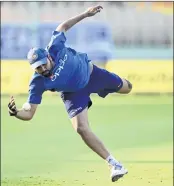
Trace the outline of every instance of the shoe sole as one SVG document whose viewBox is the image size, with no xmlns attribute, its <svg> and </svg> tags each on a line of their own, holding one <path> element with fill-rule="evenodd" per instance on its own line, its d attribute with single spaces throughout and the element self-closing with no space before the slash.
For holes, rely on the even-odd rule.
<svg viewBox="0 0 174 186">
<path fill-rule="evenodd" d="M 124 176 L 124 175 L 128 173 L 127 171 L 126 173 L 117 175 L 112 177 L 112 182 L 115 182 Z"/>
</svg>

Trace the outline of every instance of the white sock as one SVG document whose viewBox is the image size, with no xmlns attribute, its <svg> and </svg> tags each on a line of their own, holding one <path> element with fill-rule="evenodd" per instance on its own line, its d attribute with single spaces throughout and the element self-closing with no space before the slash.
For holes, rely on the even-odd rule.
<svg viewBox="0 0 174 186">
<path fill-rule="evenodd" d="M 109 164 L 112 166 L 115 166 L 117 164 L 121 164 L 111 155 L 109 155 L 106 159 L 106 160 L 108 163 Z"/>
</svg>

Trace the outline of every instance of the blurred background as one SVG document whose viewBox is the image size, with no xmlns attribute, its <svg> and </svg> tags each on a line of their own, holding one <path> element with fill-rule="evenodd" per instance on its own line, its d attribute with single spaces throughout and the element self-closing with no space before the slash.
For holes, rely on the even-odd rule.
<svg viewBox="0 0 174 186">
<path fill-rule="evenodd" d="M 163 92 L 167 91 L 171 93 L 173 76 L 172 70 L 173 50 L 173 2 L 96 2 L 86 2 L 82 1 L 76 2 L 46 2 L 1 2 L 1 45 L 2 73 L 2 92 L 9 93 L 7 84 L 10 85 L 20 81 L 23 86 L 17 87 L 10 86 L 14 93 L 27 93 L 27 81 L 29 81 L 31 74 L 31 69 L 27 68 L 26 55 L 30 48 L 36 46 L 45 48 L 49 42 L 52 32 L 57 26 L 61 22 L 84 11 L 88 7 L 100 4 L 105 8 L 100 14 L 82 21 L 67 32 L 67 46 L 71 47 L 79 51 L 86 52 L 92 61 L 113 71 L 117 68 L 117 74 L 125 77 L 129 76 L 135 86 L 134 92 Z M 136 86 L 138 78 L 150 85 L 140 90 L 140 86 Z M 21 68 L 14 72 L 13 67 L 16 59 Z M 151 84 L 151 79 L 155 79 L 156 84 Z M 23 80 L 21 80 L 19 74 L 23 73 Z M 13 78 L 8 74 L 13 71 Z M 147 76 L 142 75 L 142 69 Z M 8 62 L 13 62 L 11 67 Z M 129 70 L 129 65 L 134 69 Z M 122 66 L 128 66 L 122 69 Z M 166 85 L 162 84 L 167 81 Z M 129 62 L 133 59 L 133 63 Z M 117 61 L 118 66 L 115 67 Z M 153 72 L 152 67 L 156 73 Z"/>
<path fill-rule="evenodd" d="M 27 53 L 30 48 L 35 46 L 45 48 L 49 41 L 53 30 L 63 21 L 82 12 L 89 7 L 101 4 L 104 9 L 100 14 L 82 21 L 67 32 L 67 46 L 88 54 L 89 58 L 97 65 L 128 79 L 133 85 L 133 89 L 130 95 L 112 95 L 103 100 L 92 95 L 93 107 L 89 112 L 92 128 L 118 158 L 126 164 L 131 173 L 127 178 L 120 182 L 121 186 L 125 185 L 146 186 L 150 183 L 154 186 L 172 186 L 173 144 L 173 45 L 173 2 L 127 2 L 121 1 L 103 2 L 71 1 L 63 2 L 49 1 L 35 2 L 5 2 L 1 3 L 1 95 L 2 151 L 2 186 L 10 185 L 14 186 L 23 185 L 57 185 L 65 186 L 83 184 L 94 186 L 99 185 L 103 186 L 110 185 L 104 166 L 96 156 L 80 141 L 78 136 L 72 131 L 61 101 L 57 94 L 47 93 L 43 97 L 43 102 L 34 119 L 28 122 L 34 125 L 25 125 L 20 121 L 8 116 L 7 105 L 10 95 L 15 95 L 18 108 L 26 101 L 28 92 L 28 84 L 33 73 L 26 59 Z M 67 177 L 69 165 L 73 168 L 73 172 Z M 42 117 L 48 113 L 47 118 Z M 74 154 L 70 158 L 69 154 Z"/>
</svg>

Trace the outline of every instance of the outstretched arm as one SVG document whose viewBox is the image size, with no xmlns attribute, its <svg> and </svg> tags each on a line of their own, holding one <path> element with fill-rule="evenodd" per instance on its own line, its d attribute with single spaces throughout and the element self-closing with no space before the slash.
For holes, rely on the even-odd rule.
<svg viewBox="0 0 174 186">
<path fill-rule="evenodd" d="M 16 106 L 15 101 L 13 97 L 13 95 L 10 99 L 10 101 L 8 105 L 8 109 L 10 116 L 14 116 L 19 119 L 22 120 L 27 121 L 32 119 L 34 115 L 38 105 L 36 104 L 30 104 L 31 108 L 28 110 L 23 109 L 25 108 L 17 109 Z"/>
<path fill-rule="evenodd" d="M 69 29 L 77 23 L 84 19 L 85 18 L 93 16 L 101 11 L 102 8 L 103 10 L 103 7 L 99 5 L 100 6 L 96 6 L 89 8 L 84 12 L 76 16 L 71 18 L 66 21 L 65 21 L 58 26 L 56 30 L 56 31 L 63 32 L 67 31 Z"/>
</svg>

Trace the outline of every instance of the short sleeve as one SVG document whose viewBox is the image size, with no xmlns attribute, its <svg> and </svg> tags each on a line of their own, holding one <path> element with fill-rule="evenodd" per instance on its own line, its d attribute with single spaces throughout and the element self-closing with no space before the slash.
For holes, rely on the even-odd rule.
<svg viewBox="0 0 174 186">
<path fill-rule="evenodd" d="M 42 99 L 42 95 L 45 90 L 44 83 L 44 81 L 42 77 L 38 77 L 34 79 L 30 82 L 29 89 L 29 93 L 28 102 L 34 104 L 40 104 Z"/>
<path fill-rule="evenodd" d="M 56 57 L 57 56 L 57 52 L 64 48 L 65 46 L 66 38 L 64 32 L 62 32 L 54 31 L 50 41 L 47 47 L 48 52 L 49 52 L 52 57 Z"/>
</svg>

